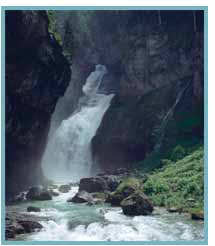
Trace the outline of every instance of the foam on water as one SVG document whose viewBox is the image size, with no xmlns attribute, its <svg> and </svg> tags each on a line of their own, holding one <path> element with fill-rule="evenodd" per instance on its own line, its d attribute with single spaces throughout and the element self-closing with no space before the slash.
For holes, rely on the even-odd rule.
<svg viewBox="0 0 215 246">
<path fill-rule="evenodd" d="M 102 81 L 103 76 L 107 73 L 105 66 L 97 65 L 95 71 L 91 73 L 83 87 L 83 96 L 80 98 L 79 107 L 68 119 L 63 120 L 61 124 L 49 140 L 43 158 L 42 165 L 46 176 L 55 181 L 77 181 L 81 178 L 89 175 L 92 164 L 91 141 L 99 126 L 103 116 L 110 104 L 113 94 L 105 95 L 98 92 L 98 89 Z"/>
<path fill-rule="evenodd" d="M 156 208 L 153 214 L 149 216 L 127 216 L 123 214 L 121 208 L 117 207 L 112 207 L 106 204 L 102 205 L 90 206 L 83 204 L 68 203 L 67 200 L 75 195 L 78 190 L 78 187 L 72 187 L 69 193 L 63 193 L 49 201 L 30 201 L 18 204 L 13 206 L 9 206 L 11 211 L 18 211 L 24 214 L 30 214 L 41 217 L 39 221 L 44 227 L 41 231 L 19 236 L 19 240 L 46 241 L 130 241 L 142 241 L 157 240 L 161 241 L 190 240 L 203 240 L 204 236 L 204 223 L 200 221 L 192 221 L 188 215 L 173 213 L 169 213 L 164 209 Z M 37 206 L 41 208 L 41 212 L 37 213 L 32 212 L 30 213 L 26 212 L 28 206 Z"/>
<path fill-rule="evenodd" d="M 41 214 L 45 213 L 54 218 L 47 221 L 44 220 L 40 222 L 44 227 L 42 231 L 31 234 L 28 239 L 29 240 L 56 241 L 54 240 L 77 241 L 136 241 L 163 240 L 167 241 L 182 240 L 199 240 L 203 239 L 203 227 L 201 223 L 193 222 L 185 216 L 176 214 L 176 215 L 168 213 L 163 209 L 159 209 L 151 216 L 137 216 L 131 217 L 123 214 L 121 208 L 119 208 L 106 206 L 102 208 L 104 214 L 99 221 L 79 224 L 71 228 L 68 227 L 71 217 L 68 215 L 75 213 L 75 210 L 61 212 L 55 209 L 43 210 Z M 90 207 L 84 204 L 81 209 L 84 210 L 89 210 L 89 215 L 94 209 L 94 213 L 100 214 L 101 207 Z M 55 201 L 55 202 L 63 201 L 69 197 L 69 195 L 61 194 Z M 70 194 L 74 194 L 74 189 Z M 80 217 L 84 215 L 80 213 Z M 94 217 L 93 213 L 91 216 Z"/>
</svg>

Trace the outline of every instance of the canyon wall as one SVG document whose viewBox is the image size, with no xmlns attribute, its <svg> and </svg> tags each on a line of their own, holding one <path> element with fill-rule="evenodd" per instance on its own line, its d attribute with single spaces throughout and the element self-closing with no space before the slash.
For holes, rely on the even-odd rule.
<svg viewBox="0 0 215 246">
<path fill-rule="evenodd" d="M 62 49 L 56 41 L 53 35 L 48 32 L 48 19 L 45 11 L 12 11 L 8 10 L 6 13 L 6 74 L 5 82 L 6 92 L 6 103 L 5 107 L 6 113 L 6 198 L 31 185 L 39 183 L 43 180 L 43 176 L 40 164 L 41 159 L 46 143 L 47 136 L 49 129 L 51 115 L 54 111 L 57 100 L 63 95 L 69 83 L 71 74 L 69 65 L 62 53 Z"/>
<path fill-rule="evenodd" d="M 114 169 L 120 166 L 129 166 L 142 160 L 154 150 L 163 151 L 171 146 L 193 142 L 197 142 L 203 138 L 203 117 L 204 57 L 203 49 L 204 45 L 204 11 L 74 11 L 69 14 L 58 13 L 59 23 L 67 22 L 67 25 L 60 25 L 65 27 L 63 35 L 70 34 L 65 40 L 74 40 L 74 52 L 81 55 L 82 66 L 74 60 L 74 68 L 83 76 L 85 69 L 93 67 L 97 63 L 104 64 L 110 72 L 104 77 L 103 84 L 105 91 L 114 92 L 115 96 L 109 109 L 106 113 L 100 126 L 92 142 L 92 149 L 95 163 L 103 169 Z M 81 87 L 71 90 L 76 94 L 80 94 Z M 73 31 L 67 32 L 69 25 Z M 82 77 L 82 84 L 85 78 Z"/>
</svg>

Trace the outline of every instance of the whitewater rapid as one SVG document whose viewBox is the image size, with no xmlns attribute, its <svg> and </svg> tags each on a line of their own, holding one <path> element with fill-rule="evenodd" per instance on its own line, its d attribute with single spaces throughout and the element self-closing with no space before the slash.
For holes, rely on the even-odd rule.
<svg viewBox="0 0 215 246">
<path fill-rule="evenodd" d="M 192 221 L 189 216 L 185 214 L 169 213 L 164 209 L 156 208 L 152 215 L 148 216 L 127 216 L 123 214 L 121 208 L 117 207 L 112 207 L 107 204 L 105 204 L 90 206 L 83 204 L 68 203 L 67 200 L 75 195 L 78 190 L 78 187 L 73 187 L 69 193 L 62 193 L 57 197 L 53 197 L 53 200 L 49 201 L 30 201 L 9 207 L 8 209 L 24 214 L 31 214 L 41 218 L 39 222 L 43 225 L 43 229 L 41 231 L 23 235 L 18 235 L 17 240 L 44 241 L 148 241 L 155 240 L 164 241 L 187 240 L 203 240 L 204 236 L 204 222 L 200 221 Z M 26 213 L 27 207 L 31 205 L 41 207 L 41 212 L 34 212 Z"/>
<path fill-rule="evenodd" d="M 89 176 L 91 167 L 93 162 L 92 160 L 91 147 L 91 141 L 96 132 L 96 131 L 100 124 L 104 114 L 109 107 L 113 94 L 107 95 L 99 92 L 99 88 L 102 82 L 102 78 L 107 72 L 106 66 L 101 65 L 97 65 L 95 71 L 91 73 L 82 89 L 83 95 L 80 99 L 78 109 L 67 119 L 63 120 L 59 127 L 49 139 L 43 159 L 42 164 L 43 169 L 46 176 L 51 179 L 58 182 L 61 181 L 78 181 L 81 177 Z"/>
</svg>

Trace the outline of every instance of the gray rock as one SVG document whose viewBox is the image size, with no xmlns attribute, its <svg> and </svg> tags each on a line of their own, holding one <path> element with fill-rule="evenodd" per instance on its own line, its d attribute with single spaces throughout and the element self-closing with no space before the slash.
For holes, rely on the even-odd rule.
<svg viewBox="0 0 215 246">
<path fill-rule="evenodd" d="M 123 200 L 120 204 L 124 214 L 127 215 L 133 216 L 140 215 L 148 215 L 152 213 L 153 211 L 153 206 L 151 202 L 147 196 L 143 193 L 135 193 L 128 197 Z"/>
<path fill-rule="evenodd" d="M 101 177 L 97 176 L 96 177 L 84 178 L 80 180 L 79 189 L 79 191 L 86 191 L 90 193 L 99 192 L 103 192 L 109 190 L 108 185 L 105 179 Z"/>
<path fill-rule="evenodd" d="M 18 223 L 19 224 L 24 228 L 25 233 L 30 233 L 36 231 L 34 230 L 39 230 L 43 228 L 43 227 L 39 222 L 35 221 L 23 220 L 19 220 Z"/>
<path fill-rule="evenodd" d="M 59 191 L 62 193 L 67 193 L 71 190 L 71 186 L 69 185 L 62 185 L 59 187 Z"/>
<path fill-rule="evenodd" d="M 52 195 L 50 191 L 48 190 L 43 190 L 39 187 L 32 187 L 32 189 L 31 187 L 26 195 L 26 199 L 29 200 L 38 200 L 42 201 L 47 200 L 52 200 Z"/>
<path fill-rule="evenodd" d="M 115 191 L 121 182 L 122 178 L 121 176 L 113 175 L 106 175 L 102 176 L 106 181 L 110 191 L 112 192 Z"/>
<path fill-rule="evenodd" d="M 34 187 L 30 188 L 26 195 L 26 199 L 29 200 L 37 200 L 37 198 L 40 194 L 42 190 L 40 187 Z"/>
<path fill-rule="evenodd" d="M 39 212 L 42 210 L 40 208 L 32 206 L 30 206 L 27 208 L 27 212 Z"/>
<path fill-rule="evenodd" d="M 93 196 L 89 193 L 85 191 L 80 191 L 72 198 L 67 200 L 67 202 L 82 203 L 88 203 L 93 202 Z"/>
<path fill-rule="evenodd" d="M 124 199 L 126 198 L 135 192 L 135 188 L 134 188 L 130 186 L 125 186 L 121 191 L 117 191 L 110 194 L 109 195 L 107 199 L 106 200 L 107 203 L 109 203 L 114 206 L 120 206 L 120 204 L 123 200 Z"/>
<path fill-rule="evenodd" d="M 21 224 L 17 223 L 16 222 L 15 231 L 16 234 L 21 234 L 25 233 L 25 229 L 24 228 Z"/>
<path fill-rule="evenodd" d="M 38 196 L 36 200 L 44 201 L 45 200 L 52 200 L 52 195 L 50 191 L 42 191 L 39 196 Z"/>
</svg>

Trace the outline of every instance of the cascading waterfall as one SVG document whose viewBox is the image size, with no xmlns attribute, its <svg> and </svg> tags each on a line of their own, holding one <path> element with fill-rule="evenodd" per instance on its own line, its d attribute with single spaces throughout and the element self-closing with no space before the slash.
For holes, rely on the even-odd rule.
<svg viewBox="0 0 215 246">
<path fill-rule="evenodd" d="M 53 135 L 49 139 L 43 159 L 42 164 L 45 175 L 52 180 L 60 182 L 63 181 L 76 181 L 85 176 L 89 176 L 92 163 L 91 146 L 91 141 L 96 132 L 96 131 L 100 124 L 103 116 L 110 104 L 113 94 L 107 95 L 101 94 L 98 90 L 104 76 L 107 72 L 106 66 L 100 65 L 96 65 L 95 71 L 91 73 L 82 89 L 84 95 L 80 98 L 78 109 L 67 119 L 62 121 L 61 125 L 57 129 Z"/>
</svg>

